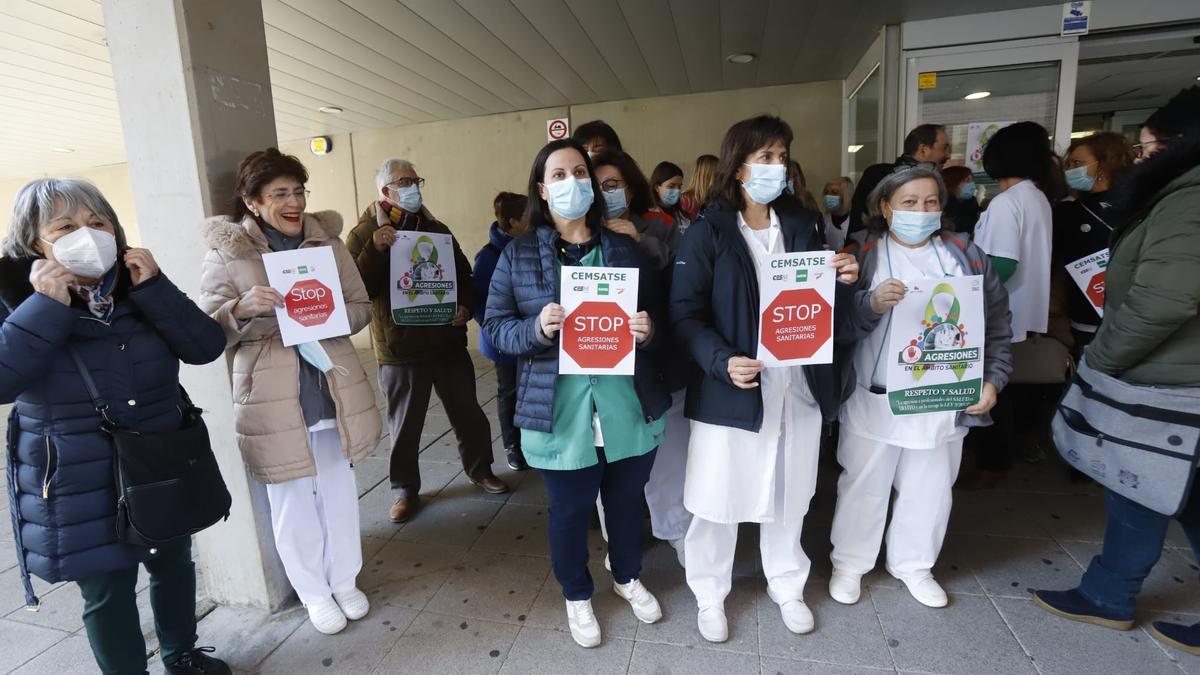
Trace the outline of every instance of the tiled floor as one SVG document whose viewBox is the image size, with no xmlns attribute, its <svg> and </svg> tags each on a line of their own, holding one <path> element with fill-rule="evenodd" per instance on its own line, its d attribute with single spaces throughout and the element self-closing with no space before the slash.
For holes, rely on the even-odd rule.
<svg viewBox="0 0 1200 675">
<path fill-rule="evenodd" d="M 896 581 L 879 572 L 870 576 L 861 602 L 852 608 L 835 604 L 827 594 L 829 524 L 837 466 L 826 460 L 803 540 L 814 567 L 806 598 L 817 617 L 816 633 L 794 636 L 785 629 L 758 571 L 754 527 L 744 526 L 733 592 L 727 602 L 732 636 L 721 646 L 702 642 L 695 628 L 695 606 L 671 549 L 660 542 L 649 545 L 643 579 L 663 604 L 665 616 L 657 625 L 641 625 L 607 587 L 602 540 L 593 532 L 593 573 L 599 588 L 594 602 L 605 633 L 604 645 L 592 651 L 575 646 L 567 632 L 560 590 L 551 575 L 545 532 L 547 494 L 536 472 L 514 474 L 498 463 L 497 472 L 515 487 L 511 495 L 485 496 L 462 476 L 448 422 L 436 402 L 429 412 L 421 460 L 426 507 L 406 526 L 388 522 L 387 456 L 381 451 L 358 467 L 366 564 L 359 582 L 374 602 L 371 614 L 336 637 L 319 636 L 297 608 L 276 616 L 207 604 L 200 626 L 201 644 L 212 644 L 242 672 L 281 673 L 676 673 L 733 675 L 743 673 L 1200 673 L 1200 660 L 1163 648 L 1140 627 L 1125 634 L 1054 618 L 1029 602 L 1027 588 L 1071 586 L 1099 547 L 1105 508 L 1097 488 L 1070 484 L 1057 462 L 1020 466 L 1000 490 L 956 493 L 955 513 L 936 574 L 953 596 L 949 608 L 934 611 L 917 604 Z M 13 556 L 6 555 L 0 567 L 0 671 L 60 675 L 95 671 L 86 638 L 81 632 L 79 595 L 73 585 L 38 585 L 45 598 L 40 614 L 25 613 Z M 1139 623 L 1167 617 L 1192 622 L 1200 620 L 1200 571 L 1175 525 L 1167 549 L 1140 597 Z M 496 434 L 493 375 L 480 360 L 479 393 Z M 143 583 L 139 598 L 150 650 L 155 644 Z M 10 545 L 12 534 L 0 527 L 0 545 Z"/>
</svg>

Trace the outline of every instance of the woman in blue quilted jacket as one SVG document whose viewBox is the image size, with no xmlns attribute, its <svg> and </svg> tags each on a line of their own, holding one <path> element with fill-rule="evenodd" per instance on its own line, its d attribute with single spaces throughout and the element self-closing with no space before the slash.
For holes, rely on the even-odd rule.
<svg viewBox="0 0 1200 675">
<path fill-rule="evenodd" d="M 196 647 L 195 574 L 189 538 L 151 549 L 118 542 L 116 532 L 117 495 L 112 464 L 114 450 L 71 353 L 79 354 L 105 400 L 114 402 L 108 414 L 119 427 L 146 432 L 165 432 L 179 429 L 186 409 L 178 382 L 179 363 L 204 364 L 219 358 L 226 344 L 222 329 L 163 275 L 149 250 L 129 247 L 114 210 L 96 187 L 82 180 L 40 179 L 25 185 L 18 193 L 0 264 L 0 403 L 14 403 L 7 430 L 7 485 L 18 560 L 29 606 L 38 605 L 30 580 L 31 573 L 51 583 L 76 581 L 84 598 L 83 622 L 101 673 L 146 673 L 146 652 L 135 595 L 139 564 L 144 564 L 150 576 L 150 597 L 163 660 L 167 673 L 230 673 L 228 666 Z"/>
</svg>

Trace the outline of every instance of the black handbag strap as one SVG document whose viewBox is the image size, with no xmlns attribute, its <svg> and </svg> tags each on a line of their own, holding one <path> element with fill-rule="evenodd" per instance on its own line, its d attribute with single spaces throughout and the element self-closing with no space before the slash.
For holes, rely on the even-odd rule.
<svg viewBox="0 0 1200 675">
<path fill-rule="evenodd" d="M 92 400 L 96 411 L 104 420 L 106 424 L 112 427 L 116 426 L 115 422 L 109 417 L 108 412 L 111 409 L 100 393 L 83 359 L 74 346 L 69 345 L 68 349 L 83 380 L 86 388 Z"/>
</svg>

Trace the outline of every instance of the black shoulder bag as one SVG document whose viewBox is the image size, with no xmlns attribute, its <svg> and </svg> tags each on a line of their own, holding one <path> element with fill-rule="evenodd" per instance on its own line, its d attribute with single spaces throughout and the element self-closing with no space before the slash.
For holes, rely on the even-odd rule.
<svg viewBox="0 0 1200 675">
<path fill-rule="evenodd" d="M 139 432 L 121 428 L 108 416 L 109 406 L 102 397 L 82 358 L 73 347 L 70 351 L 97 412 L 102 417 L 101 429 L 112 438 L 114 447 L 114 477 L 118 493 L 116 531 L 118 541 L 137 546 L 158 546 L 194 534 L 229 516 L 231 498 L 218 467 L 200 409 L 194 406 L 184 390 L 179 387 L 186 407 L 180 429 L 168 432 Z"/>
</svg>

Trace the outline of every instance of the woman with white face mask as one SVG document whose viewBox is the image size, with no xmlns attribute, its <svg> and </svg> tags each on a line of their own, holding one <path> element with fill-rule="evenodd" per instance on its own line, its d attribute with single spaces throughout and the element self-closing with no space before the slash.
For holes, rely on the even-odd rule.
<svg viewBox="0 0 1200 675">
<path fill-rule="evenodd" d="M 230 673 L 227 666 L 196 647 L 196 584 L 190 537 L 153 548 L 122 543 L 114 526 L 118 512 L 112 436 L 101 429 L 106 418 L 122 429 L 148 434 L 178 431 L 190 404 L 181 394 L 178 377 L 180 362 L 203 365 L 220 357 L 226 344 L 221 329 L 163 274 L 149 250 L 129 247 L 114 210 L 95 186 L 76 179 L 41 179 L 27 184 L 18 192 L 0 260 L 0 403 L 14 405 L 8 433 L 8 500 L 20 573 L 30 609 L 39 605 L 29 578 L 33 574 L 50 583 L 76 581 L 83 599 L 83 621 L 99 673 L 145 673 L 146 649 L 135 600 L 139 566 L 144 565 L 150 577 L 150 600 L 166 673 Z M 95 409 L 75 357 L 79 359 L 109 406 L 103 415 Z"/>
<path fill-rule="evenodd" d="M 723 602 L 729 593 L 739 522 L 760 522 L 760 550 L 770 598 L 779 605 L 784 625 L 795 634 L 814 630 L 814 617 L 802 599 L 811 564 L 800 545 L 801 528 L 815 489 L 822 422 L 837 414 L 836 386 L 833 365 L 767 368 L 756 358 L 759 322 L 758 274 L 771 254 L 822 250 L 823 240 L 818 229 L 819 214 L 803 208 L 793 196 L 784 194 L 791 129 L 781 118 L 763 115 L 736 123 L 724 136 L 714 189 L 716 197 L 680 242 L 671 288 L 670 317 L 675 337 L 697 366 L 691 369 L 684 413 L 692 420 L 684 487 L 684 505 L 694 515 L 684 540 L 687 583 L 697 599 L 699 631 L 704 639 L 718 643 L 729 638 Z M 838 276 L 836 304 L 843 319 L 852 299 L 859 266 L 852 256 L 841 254 L 832 257 Z"/>
<path fill-rule="evenodd" d="M 839 464 L 843 467 L 831 535 L 833 571 L 829 588 L 834 600 L 853 605 L 860 597 L 861 577 L 873 569 L 881 544 L 893 489 L 896 493 L 887 540 L 887 572 L 903 582 L 915 599 L 929 607 L 944 607 L 949 599 L 930 571 L 936 561 L 948 523 L 952 487 L 958 472 L 967 427 L 991 424 L 988 414 L 1011 372 L 1010 340 L 1011 330 L 1007 294 L 986 255 L 963 235 L 943 229 L 942 208 L 948 194 L 938 172 L 929 166 L 900 169 L 884 178 L 869 196 L 867 229 L 854 234 L 850 247 L 863 269 L 855 305 L 869 308 L 866 319 L 843 337 L 853 348 L 850 390 L 840 413 Z M 961 413 L 947 412 L 893 416 L 886 391 L 886 354 L 892 328 L 891 309 L 906 296 L 906 284 L 919 279 L 975 275 L 983 274 L 986 332 L 973 343 L 984 347 L 984 384 L 980 401 Z M 934 340 L 946 338 L 935 331 Z"/>
<path fill-rule="evenodd" d="M 659 370 L 660 350 L 667 342 L 666 332 L 658 329 L 663 305 L 658 273 L 633 241 L 604 227 L 600 190 L 582 146 L 564 139 L 547 144 L 537 155 L 530 173 L 528 218 L 531 230 L 504 248 L 492 276 L 483 327 L 498 350 L 518 357 L 518 398 L 515 417 L 526 462 L 540 472 L 549 494 L 548 530 L 553 574 L 562 588 L 569 629 L 575 642 L 586 649 L 599 646 L 603 635 L 592 606 L 594 583 L 588 567 L 588 534 L 593 506 L 600 496 L 607 531 L 614 593 L 628 602 L 637 620 L 652 624 L 663 616 L 658 601 L 641 583 L 643 494 L 663 432 L 670 399 Z M 637 312 L 629 318 L 629 330 L 637 348 L 634 375 L 559 375 L 559 338 L 565 320 L 559 283 L 562 267 L 639 267 Z"/>
<path fill-rule="evenodd" d="M 608 151 L 591 159 L 601 193 L 597 196 L 603 200 L 606 229 L 626 235 L 634 239 L 658 270 L 666 270 L 672 259 L 679 234 L 671 225 L 671 217 L 664 212 L 651 210 L 654 204 L 649 184 L 636 162 L 626 153 L 619 151 Z"/>
</svg>

